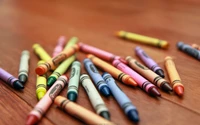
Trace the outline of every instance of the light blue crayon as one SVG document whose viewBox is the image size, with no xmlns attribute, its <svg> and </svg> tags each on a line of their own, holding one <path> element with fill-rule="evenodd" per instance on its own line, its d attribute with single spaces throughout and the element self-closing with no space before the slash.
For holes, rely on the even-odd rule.
<svg viewBox="0 0 200 125">
<path fill-rule="evenodd" d="M 104 79 L 108 85 L 112 94 L 119 104 L 122 109 L 123 109 L 125 113 L 128 117 L 131 120 L 135 122 L 138 122 L 139 120 L 138 112 L 136 108 L 132 103 L 130 100 L 125 94 L 117 85 L 115 82 L 115 81 L 112 76 L 108 73 L 106 73 L 102 74 L 102 75 Z"/>
<path fill-rule="evenodd" d="M 84 58 L 83 64 L 84 62 L 84 66 L 86 70 L 90 76 L 98 90 L 100 91 L 100 93 L 107 97 L 108 96 L 110 96 L 110 91 L 108 86 L 102 77 L 99 73 L 97 69 L 94 65 L 90 59 L 86 58 L 85 60 Z"/>
</svg>

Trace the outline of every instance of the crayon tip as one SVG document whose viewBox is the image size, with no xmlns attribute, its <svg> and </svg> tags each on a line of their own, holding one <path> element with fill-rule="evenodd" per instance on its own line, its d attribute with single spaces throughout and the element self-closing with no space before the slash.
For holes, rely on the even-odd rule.
<svg viewBox="0 0 200 125">
<path fill-rule="evenodd" d="M 48 87 L 52 86 L 57 79 L 54 77 L 49 77 L 47 81 L 47 86 L 50 86 Z"/>
<path fill-rule="evenodd" d="M 29 115 L 27 118 L 26 125 L 33 125 L 37 123 L 39 119 L 34 115 Z"/>
<path fill-rule="evenodd" d="M 165 77 L 164 72 L 162 69 L 159 69 L 154 72 L 163 78 Z"/>
<path fill-rule="evenodd" d="M 19 80 L 22 84 L 26 83 L 27 79 L 27 76 L 23 74 L 19 75 Z"/>
<path fill-rule="evenodd" d="M 106 86 L 103 86 L 100 90 L 100 91 L 103 95 L 107 97 L 111 95 L 110 89 Z"/>
<path fill-rule="evenodd" d="M 179 96 L 183 96 L 184 91 L 184 87 L 180 85 L 178 85 L 174 87 L 174 89 L 175 93 L 179 95 Z"/>
<path fill-rule="evenodd" d="M 13 84 L 13 87 L 16 89 L 24 89 L 24 87 L 21 82 L 17 80 L 17 82 L 16 80 Z"/>
<path fill-rule="evenodd" d="M 127 80 L 127 84 L 135 86 L 137 86 L 137 84 L 131 77 Z"/>
<path fill-rule="evenodd" d="M 163 90 L 169 92 L 167 91 L 172 91 L 173 90 L 170 85 L 166 82 L 164 82 L 161 87 Z"/>
<path fill-rule="evenodd" d="M 44 97 L 45 93 L 43 92 L 38 92 L 37 95 L 38 100 L 40 100 Z"/>
<path fill-rule="evenodd" d="M 152 87 L 149 91 L 150 94 L 154 96 L 161 96 L 160 92 L 158 91 L 156 87 Z"/>
<path fill-rule="evenodd" d="M 120 36 L 120 31 L 118 31 L 116 32 L 115 33 L 116 36 Z"/>
<path fill-rule="evenodd" d="M 67 93 L 67 98 L 71 101 L 75 102 L 77 98 L 77 93 L 76 93 L 72 91 L 72 92 Z"/>
<path fill-rule="evenodd" d="M 102 111 L 99 115 L 108 120 L 110 120 L 110 115 L 108 111 Z"/>
<path fill-rule="evenodd" d="M 127 65 L 128 65 L 128 63 L 125 59 L 120 57 L 119 60 L 121 62 Z"/>
<path fill-rule="evenodd" d="M 41 75 L 45 74 L 46 71 L 44 67 L 38 66 L 35 70 L 36 74 Z"/>
<path fill-rule="evenodd" d="M 127 115 L 130 120 L 132 120 L 132 121 L 137 123 L 138 121 L 139 123 L 139 119 L 138 112 L 136 110 L 132 109 L 133 110 L 128 111 Z"/>
</svg>

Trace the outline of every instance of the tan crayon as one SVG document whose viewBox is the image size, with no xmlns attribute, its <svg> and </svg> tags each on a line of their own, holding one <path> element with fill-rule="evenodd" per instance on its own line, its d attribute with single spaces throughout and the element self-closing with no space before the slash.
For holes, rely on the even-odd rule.
<svg viewBox="0 0 200 125">
<path fill-rule="evenodd" d="M 67 49 L 62 51 L 63 52 L 61 52 L 56 56 L 50 59 L 50 60 L 43 64 L 39 66 L 35 69 L 36 74 L 41 75 L 45 74 L 46 72 L 50 70 L 54 70 L 56 67 L 57 66 L 63 61 L 67 58 L 74 54 L 79 50 L 79 46 L 76 44 Z"/>
<path fill-rule="evenodd" d="M 176 68 L 175 64 L 172 59 L 172 57 L 168 56 L 165 58 L 165 67 L 167 71 L 170 81 L 173 86 L 173 89 L 175 92 L 176 93 L 180 96 L 183 96 L 184 91 L 184 87 L 182 83 L 181 84 L 181 80 Z"/>
<path fill-rule="evenodd" d="M 191 45 L 191 46 L 196 49 L 199 50 L 200 50 L 200 45 L 194 44 Z"/>
<path fill-rule="evenodd" d="M 57 96 L 54 101 L 55 106 L 56 105 L 66 112 L 73 116 L 74 116 L 89 125 L 115 125 L 115 123 L 109 121 L 100 116 L 85 108 L 73 102 L 72 102 L 66 98 L 61 96 Z"/>
</svg>

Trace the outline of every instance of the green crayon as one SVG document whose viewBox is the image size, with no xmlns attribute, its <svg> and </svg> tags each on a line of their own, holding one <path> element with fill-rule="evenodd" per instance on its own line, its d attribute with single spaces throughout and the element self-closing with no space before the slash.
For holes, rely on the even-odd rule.
<svg viewBox="0 0 200 125">
<path fill-rule="evenodd" d="M 77 98 L 78 93 L 79 81 L 81 67 L 81 63 L 79 61 L 75 61 L 72 63 L 72 67 L 71 70 L 70 77 L 68 85 L 67 98 L 71 101 L 75 102 Z"/>
<path fill-rule="evenodd" d="M 71 56 L 64 61 L 56 68 L 52 74 L 48 77 L 47 86 L 49 86 L 53 85 L 53 84 L 58 78 L 59 77 L 64 74 L 74 60 L 75 60 L 76 56 L 74 55 Z"/>
<path fill-rule="evenodd" d="M 78 42 L 78 38 L 76 37 L 72 37 L 67 43 L 65 47 L 64 48 L 65 51 L 68 47 L 69 48 Z"/>
</svg>

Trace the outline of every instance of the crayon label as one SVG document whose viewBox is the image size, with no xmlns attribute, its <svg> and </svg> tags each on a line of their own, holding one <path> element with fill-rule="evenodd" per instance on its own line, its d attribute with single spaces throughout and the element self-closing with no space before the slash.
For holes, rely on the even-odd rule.
<svg viewBox="0 0 200 125">
<path fill-rule="evenodd" d="M 89 66 L 91 70 L 95 73 L 99 73 L 98 72 L 94 65 L 92 64 L 89 65 Z"/>
<path fill-rule="evenodd" d="M 149 56 L 144 52 L 142 52 L 142 54 L 144 57 L 149 58 Z"/>
<path fill-rule="evenodd" d="M 54 57 L 52 61 L 55 66 L 56 64 L 56 66 L 60 64 L 60 62 L 61 62 L 65 59 L 67 58 L 65 54 L 61 54 L 57 55 L 56 57 Z"/>
<path fill-rule="evenodd" d="M 51 99 L 53 101 L 57 95 L 58 95 L 62 88 L 62 85 L 60 84 L 56 84 L 58 85 L 54 86 L 54 88 L 50 91 L 49 96 Z"/>
<path fill-rule="evenodd" d="M 74 78 L 75 72 L 75 68 L 72 68 L 70 78 L 70 80 L 73 76 Z"/>
<path fill-rule="evenodd" d="M 185 48 L 185 52 L 189 53 L 191 55 L 196 58 L 198 58 L 199 52 L 198 54 L 198 50 L 196 50 L 189 48 Z"/>
<path fill-rule="evenodd" d="M 140 68 L 144 70 L 148 70 L 148 68 L 139 63 L 140 62 L 135 61 L 135 64 Z"/>
</svg>

